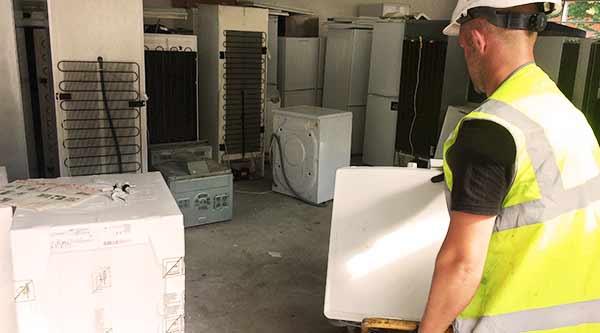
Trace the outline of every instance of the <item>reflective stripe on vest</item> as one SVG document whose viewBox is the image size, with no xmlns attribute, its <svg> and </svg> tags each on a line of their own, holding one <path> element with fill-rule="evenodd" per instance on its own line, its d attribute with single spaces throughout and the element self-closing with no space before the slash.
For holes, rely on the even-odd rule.
<svg viewBox="0 0 600 333">
<path fill-rule="evenodd" d="M 496 222 L 490 243 L 483 277 L 476 295 L 455 323 L 456 332 L 600 332 L 600 149 L 594 135 L 584 117 L 560 92 L 554 83 L 536 65 L 528 65 L 516 72 L 479 108 L 464 118 L 445 144 L 444 155 L 452 148 L 463 122 L 473 119 L 482 119 L 492 121 L 505 127 L 513 137 L 517 148 L 514 178 Z M 449 191 L 453 182 L 452 173 L 445 159 L 444 168 Z"/>
</svg>

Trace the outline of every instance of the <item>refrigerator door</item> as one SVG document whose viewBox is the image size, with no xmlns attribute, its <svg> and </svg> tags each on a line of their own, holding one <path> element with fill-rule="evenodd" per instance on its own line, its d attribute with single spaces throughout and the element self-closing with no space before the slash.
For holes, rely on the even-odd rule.
<svg viewBox="0 0 600 333">
<path fill-rule="evenodd" d="M 352 57 L 350 82 L 349 105 L 354 106 L 365 106 L 367 102 L 368 89 L 369 83 L 369 76 L 371 60 L 371 51 L 373 32 L 370 30 L 357 30 L 353 30 L 353 42 Z"/>
<path fill-rule="evenodd" d="M 369 95 L 368 100 L 364 135 L 363 162 L 368 165 L 375 166 L 393 166 L 394 162 L 397 118 L 398 112 L 393 109 L 396 105 L 398 101 L 397 97 L 393 98 L 384 97 L 373 95 Z"/>
<path fill-rule="evenodd" d="M 298 106 L 305 105 L 312 106 L 316 106 L 317 93 L 317 89 L 309 89 L 311 90 L 306 90 L 288 91 L 284 92 L 283 96 L 282 105 L 284 107 Z"/>
<path fill-rule="evenodd" d="M 369 94 L 391 97 L 398 96 L 399 92 L 403 44 L 406 23 L 396 22 L 392 23 L 378 23 L 374 25 L 370 69 Z"/>
<path fill-rule="evenodd" d="M 332 29 L 328 31 L 327 43 L 323 95 L 323 107 L 328 108 L 342 110 L 347 110 L 349 98 L 351 72 L 351 68 L 353 48 L 353 38 L 354 34 L 353 30 L 347 29 Z"/>
<path fill-rule="evenodd" d="M 363 153 L 363 147 L 365 126 L 365 122 L 366 106 L 348 106 L 347 109 L 348 111 L 352 112 L 352 130 L 351 153 L 353 155 L 359 155 Z"/>
<path fill-rule="evenodd" d="M 316 89 L 318 80 L 319 52 L 319 38 L 305 38 L 279 37 L 280 57 L 279 63 L 280 77 L 280 88 L 284 91 L 312 89 Z"/>
</svg>

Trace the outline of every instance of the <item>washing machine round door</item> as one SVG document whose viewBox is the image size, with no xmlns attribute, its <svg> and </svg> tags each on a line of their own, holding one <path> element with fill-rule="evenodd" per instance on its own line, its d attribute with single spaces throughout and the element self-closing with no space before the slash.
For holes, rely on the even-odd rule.
<svg viewBox="0 0 600 333">
<path fill-rule="evenodd" d="M 316 193 L 315 187 L 317 184 L 317 172 L 318 162 L 317 158 L 318 148 L 318 135 L 314 130 L 309 129 L 304 132 L 293 131 L 280 128 L 278 132 L 281 139 L 283 154 L 283 161 L 287 177 L 293 189 L 305 199 L 312 200 L 316 199 L 311 197 Z M 275 164 L 276 170 L 277 183 L 288 188 L 282 173 L 281 166 L 278 162 L 282 160 L 278 157 Z M 279 155 L 277 150 L 277 156 Z"/>
</svg>

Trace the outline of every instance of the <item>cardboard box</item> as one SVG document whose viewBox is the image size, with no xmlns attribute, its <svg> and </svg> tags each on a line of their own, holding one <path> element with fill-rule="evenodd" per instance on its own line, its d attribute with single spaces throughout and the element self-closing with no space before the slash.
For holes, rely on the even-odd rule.
<svg viewBox="0 0 600 333">
<path fill-rule="evenodd" d="M 16 302 L 18 324 L 21 333 L 77 333 L 184 332 L 184 300 L 185 282 L 183 218 L 160 173 L 111 175 L 67 178 L 60 178 L 59 181 L 109 188 L 115 183 L 128 181 L 135 186 L 134 191 L 128 198 L 128 202 L 112 201 L 108 191 L 71 209 L 58 209 L 41 212 L 17 209 L 11 231 L 12 253 L 14 269 L 14 298 Z"/>
<path fill-rule="evenodd" d="M 17 332 L 17 328 L 15 306 L 13 295 L 13 280 L 12 259 L 10 245 L 9 234 L 12 222 L 12 216 L 13 212 L 12 207 L 6 206 L 0 206 L 0 332 Z"/>
</svg>

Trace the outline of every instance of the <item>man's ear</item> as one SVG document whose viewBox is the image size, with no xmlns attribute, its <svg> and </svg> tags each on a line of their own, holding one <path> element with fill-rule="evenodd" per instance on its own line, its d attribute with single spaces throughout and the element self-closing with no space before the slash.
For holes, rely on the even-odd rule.
<svg viewBox="0 0 600 333">
<path fill-rule="evenodd" d="M 471 37 L 471 44 L 472 50 L 480 55 L 482 55 L 486 52 L 488 45 L 486 37 L 479 29 L 473 29 L 470 31 Z"/>
</svg>

